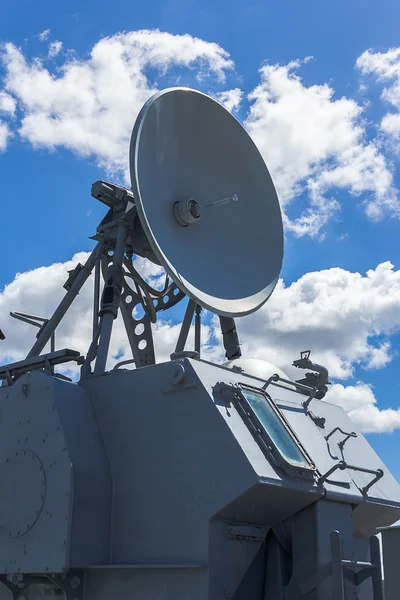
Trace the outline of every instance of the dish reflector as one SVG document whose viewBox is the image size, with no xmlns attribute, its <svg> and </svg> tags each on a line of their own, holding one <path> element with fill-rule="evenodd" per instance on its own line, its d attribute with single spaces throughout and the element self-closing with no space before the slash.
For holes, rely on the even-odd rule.
<svg viewBox="0 0 400 600">
<path fill-rule="evenodd" d="M 146 236 L 156 257 L 178 286 L 191 298 L 204 307 L 222 316 L 242 316 L 253 312 L 263 305 L 271 294 L 278 280 L 283 258 L 283 234 L 281 214 L 277 195 L 266 165 L 251 138 L 237 120 L 215 100 L 200 92 L 183 88 L 171 88 L 155 94 L 143 107 L 135 123 L 130 145 L 130 168 L 133 192 L 139 217 Z"/>
</svg>

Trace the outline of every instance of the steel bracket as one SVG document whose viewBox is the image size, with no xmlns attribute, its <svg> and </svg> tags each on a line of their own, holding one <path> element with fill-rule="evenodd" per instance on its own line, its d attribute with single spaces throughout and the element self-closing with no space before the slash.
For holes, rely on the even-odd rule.
<svg viewBox="0 0 400 600">
<path fill-rule="evenodd" d="M 67 574 L 63 575 L 57 574 L 46 574 L 46 577 L 64 593 L 65 600 L 83 600 L 84 596 L 83 594 L 84 590 L 84 571 L 70 570 Z"/>
</svg>

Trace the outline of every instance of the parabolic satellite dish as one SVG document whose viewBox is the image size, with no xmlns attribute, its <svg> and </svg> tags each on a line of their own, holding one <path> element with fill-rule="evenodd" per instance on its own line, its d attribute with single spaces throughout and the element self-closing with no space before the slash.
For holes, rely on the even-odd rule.
<svg viewBox="0 0 400 600">
<path fill-rule="evenodd" d="M 130 146 L 130 168 L 133 192 L 139 217 L 146 236 L 157 259 L 181 289 L 198 304 L 222 316 L 234 317 L 252 313 L 265 303 L 277 283 L 283 259 L 283 233 L 280 207 L 274 186 L 264 161 L 251 138 L 237 120 L 215 100 L 200 92 L 183 88 L 171 88 L 157 93 L 144 105 L 135 123 Z"/>
</svg>

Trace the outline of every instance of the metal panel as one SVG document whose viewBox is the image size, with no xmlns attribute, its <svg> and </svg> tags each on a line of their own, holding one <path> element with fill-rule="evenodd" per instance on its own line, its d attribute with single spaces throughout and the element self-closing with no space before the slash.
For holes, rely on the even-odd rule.
<svg viewBox="0 0 400 600">
<path fill-rule="evenodd" d="M 400 594 L 399 574 L 400 566 L 400 527 L 389 527 L 381 529 L 382 537 L 383 569 L 384 571 L 384 586 L 385 600 L 399 600 Z"/>
<path fill-rule="evenodd" d="M 56 379 L 40 372 L 33 372 L 22 377 L 11 387 L 0 388 L 2 418 L 0 422 L 0 496 L 2 520 L 0 524 L 0 572 L 57 573 L 75 566 L 85 567 L 90 564 L 108 562 L 110 510 L 110 494 L 109 475 L 104 452 L 90 400 L 80 386 Z"/>
</svg>

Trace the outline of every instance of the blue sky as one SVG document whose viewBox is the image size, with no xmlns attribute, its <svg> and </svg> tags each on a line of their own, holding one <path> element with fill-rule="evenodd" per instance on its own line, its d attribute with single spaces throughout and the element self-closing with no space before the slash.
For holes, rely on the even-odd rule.
<svg viewBox="0 0 400 600">
<path fill-rule="evenodd" d="M 364 392 L 382 410 L 399 407 L 400 292 L 399 287 L 400 246 L 398 240 L 400 207 L 397 197 L 399 185 L 399 137 L 396 125 L 384 126 L 386 115 L 397 115 L 400 104 L 396 86 L 400 76 L 400 59 L 387 53 L 397 47 L 400 6 L 397 2 L 258 2 L 244 3 L 180 1 L 137 3 L 116 0 L 112 3 L 84 2 L 2 1 L 0 21 L 0 88 L 15 108 L 0 114 L 9 135 L 0 154 L 0 172 L 2 176 L 2 236 L 5 255 L 0 272 L 0 290 L 13 282 L 17 272 L 40 274 L 21 280 L 0 297 L 0 317 L 5 319 L 12 299 L 14 309 L 27 310 L 43 299 L 32 291 L 35 281 L 45 293 L 45 310 L 51 310 L 52 287 L 64 280 L 52 264 L 69 262 L 76 253 L 92 249 L 91 236 L 104 211 L 90 196 L 90 183 L 101 178 L 124 182 L 124 150 L 135 115 L 148 89 L 181 83 L 218 95 L 227 90 L 240 90 L 241 101 L 232 109 L 252 134 L 273 174 L 287 218 L 285 256 L 282 275 L 286 289 L 278 290 L 263 313 L 241 326 L 247 351 L 277 361 L 285 368 L 303 347 L 313 343 L 313 358 L 328 361 L 335 382 L 349 390 L 336 387 L 337 400 L 352 411 Z M 115 97 L 127 91 L 126 106 L 133 105 L 126 117 L 110 98 L 103 111 L 110 115 L 109 127 L 99 119 L 99 138 L 111 143 L 98 152 L 88 139 L 97 117 L 83 103 L 80 93 L 85 77 L 76 80 L 74 91 L 65 85 L 66 73 L 74 61 L 93 76 L 93 88 L 88 89 L 88 102 L 97 101 L 101 87 L 111 85 L 106 71 L 107 59 L 94 67 L 90 52 L 106 38 L 115 39 L 119 33 L 129 60 L 136 60 L 147 85 L 115 86 Z M 400 440 L 399 414 L 380 413 L 379 432 L 366 434 L 396 476 L 400 479 L 400 467 L 395 459 Z M 129 33 L 147 29 L 151 40 L 155 29 L 172 36 L 163 40 L 166 58 L 137 59 L 138 53 L 148 51 L 140 40 L 127 37 Z M 306 273 L 316 274 L 309 281 L 319 289 L 327 285 L 332 292 L 317 297 L 310 313 L 295 310 L 296 296 L 310 285 Z M 376 276 L 370 286 L 365 273 L 388 261 L 393 264 L 392 276 Z M 179 60 L 179 44 L 182 36 L 187 34 L 194 59 L 183 64 Z M 316 215 L 318 227 L 301 232 L 302 215 Z M 7 352 L 16 357 L 25 350 L 23 333 Z M 325 310 L 320 304 L 333 303 L 318 323 L 310 324 L 311 315 Z M 56 130 L 54 123 L 67 117 L 72 121 L 68 132 Z M 371 360 L 371 348 L 378 348 L 390 343 L 380 359 Z M 313 183 L 321 197 L 317 203 L 311 203 L 309 182 Z M 36 78 L 37 71 L 48 73 L 50 83 L 42 85 Z M 335 267 L 341 268 L 343 283 L 332 282 Z M 122 58 L 121 76 L 134 77 Z M 74 133 L 77 126 L 87 128 L 83 141 Z M 379 216 L 368 214 L 368 206 L 381 206 Z M 16 51 L 4 59 L 8 42 Z M 113 44 L 103 44 L 102 53 L 112 52 Z M 64 106 L 59 96 L 71 97 L 70 105 Z M 353 273 L 360 273 L 363 285 L 356 284 Z M 262 322 L 264 338 L 254 336 Z M 127 133 L 116 134 L 121 121 Z M 325 321 L 331 321 L 333 331 L 327 331 Z M 293 313 L 297 320 L 294 326 L 288 322 Z M 289 303 L 278 313 L 278 303 Z M 51 82 L 62 81 L 57 90 Z M 44 265 L 50 270 L 37 272 Z"/>
</svg>

